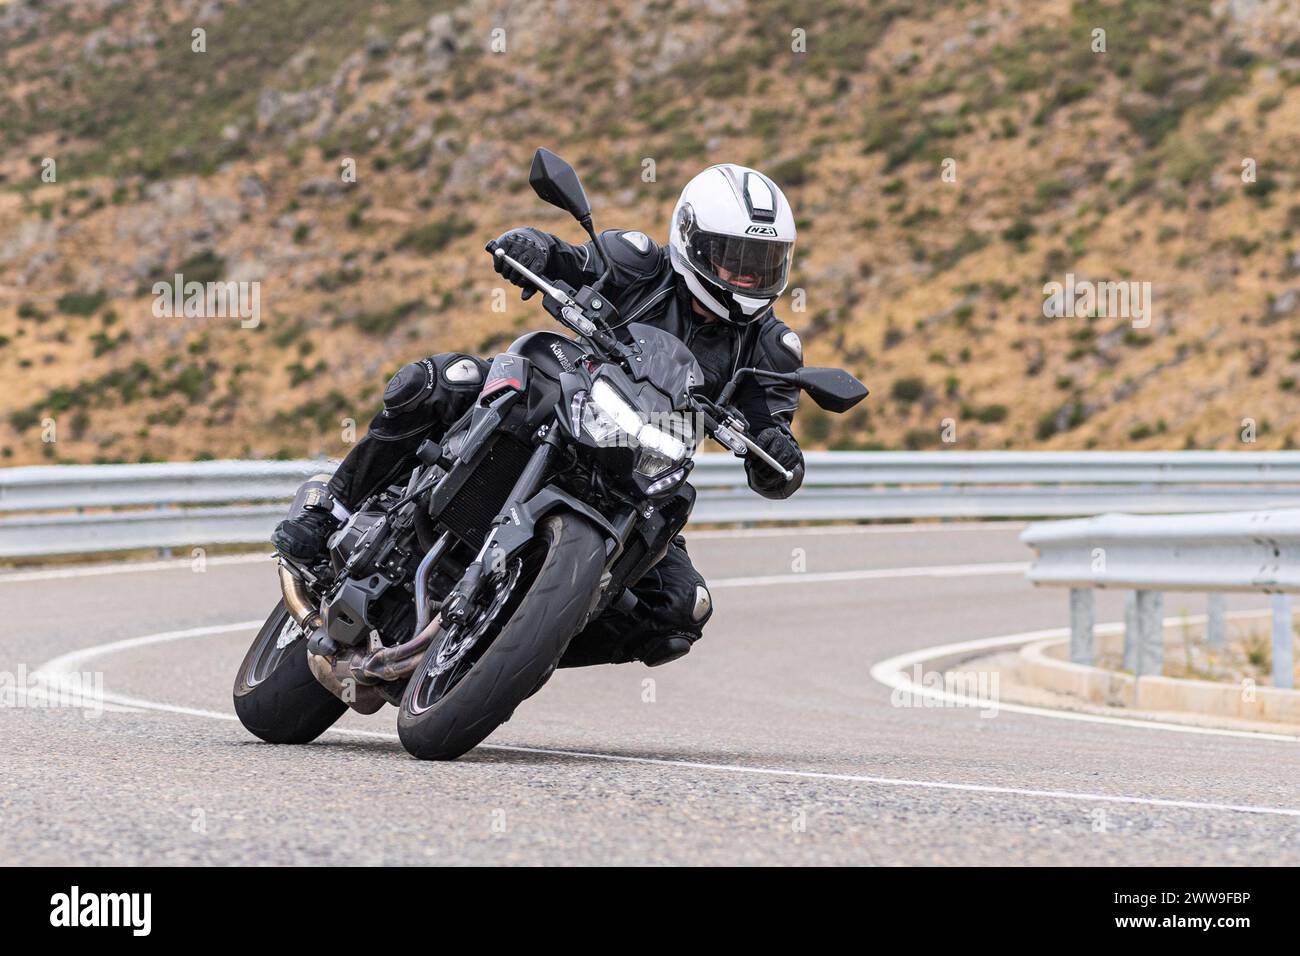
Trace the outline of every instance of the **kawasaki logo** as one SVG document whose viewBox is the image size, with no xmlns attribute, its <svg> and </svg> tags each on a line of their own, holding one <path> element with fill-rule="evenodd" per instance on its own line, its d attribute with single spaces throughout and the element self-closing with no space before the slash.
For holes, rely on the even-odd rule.
<svg viewBox="0 0 1300 956">
<path fill-rule="evenodd" d="M 552 342 L 549 347 L 560 363 L 564 371 L 572 373 L 576 371 L 576 367 L 558 343 Z"/>
<path fill-rule="evenodd" d="M 746 229 L 746 235 L 761 236 L 775 238 L 778 234 L 775 227 L 763 225 L 752 225 Z"/>
</svg>

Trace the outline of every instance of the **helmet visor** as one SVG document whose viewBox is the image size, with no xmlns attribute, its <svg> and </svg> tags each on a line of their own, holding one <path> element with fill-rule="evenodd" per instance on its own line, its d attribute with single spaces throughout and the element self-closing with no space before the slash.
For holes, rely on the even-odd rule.
<svg viewBox="0 0 1300 956">
<path fill-rule="evenodd" d="M 755 298 L 774 297 L 784 290 L 787 281 L 793 243 L 713 233 L 692 228 L 684 237 L 690 263 L 699 271 L 734 293 Z"/>
</svg>

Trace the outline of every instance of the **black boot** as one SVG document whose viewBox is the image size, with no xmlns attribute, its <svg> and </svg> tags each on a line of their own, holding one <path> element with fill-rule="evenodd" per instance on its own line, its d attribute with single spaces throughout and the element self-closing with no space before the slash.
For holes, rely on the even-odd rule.
<svg viewBox="0 0 1300 956">
<path fill-rule="evenodd" d="M 310 562 L 323 555 L 328 538 L 340 524 L 329 510 L 309 506 L 299 514 L 281 521 L 271 535 L 271 541 L 278 551 L 299 561 Z"/>
</svg>

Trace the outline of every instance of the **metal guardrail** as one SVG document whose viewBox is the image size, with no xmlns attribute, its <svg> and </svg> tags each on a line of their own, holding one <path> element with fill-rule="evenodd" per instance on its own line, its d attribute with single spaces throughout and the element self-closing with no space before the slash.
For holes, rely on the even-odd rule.
<svg viewBox="0 0 1300 956">
<path fill-rule="evenodd" d="M 789 500 L 769 501 L 748 490 L 740 462 L 726 454 L 699 455 L 691 480 L 700 493 L 693 519 L 696 523 L 742 523 L 939 518 L 1061 517 L 1120 510 L 1151 513 L 1270 508 L 1300 503 L 1300 452 L 810 452 L 804 487 Z M 313 473 L 332 470 L 332 461 L 220 461 L 162 464 L 0 468 L 0 558 L 265 541 L 298 485 Z"/>
<path fill-rule="evenodd" d="M 1293 687 L 1292 594 L 1300 592 L 1300 507 L 1273 511 L 1157 516 L 1110 514 L 1092 518 L 1033 524 L 1022 533 L 1021 540 L 1038 552 L 1027 577 L 1036 585 L 1070 587 L 1071 661 L 1092 665 L 1094 657 L 1094 589 L 1128 588 L 1123 667 L 1139 676 L 1161 673 L 1163 663 L 1163 591 L 1207 591 L 1206 642 L 1212 647 L 1223 647 L 1226 635 L 1224 594 L 1230 592 L 1273 593 L 1272 684 L 1278 687 Z"/>
</svg>

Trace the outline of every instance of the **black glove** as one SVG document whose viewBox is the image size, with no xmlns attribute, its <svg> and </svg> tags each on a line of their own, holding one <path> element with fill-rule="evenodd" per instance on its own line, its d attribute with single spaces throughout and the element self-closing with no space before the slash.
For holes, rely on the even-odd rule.
<svg viewBox="0 0 1300 956">
<path fill-rule="evenodd" d="M 754 443 L 785 468 L 794 473 L 790 481 L 754 455 L 746 459 L 746 469 L 751 487 L 765 496 L 771 498 L 785 498 L 792 494 L 801 485 L 804 472 L 803 454 L 793 436 L 785 429 L 774 426 L 763 430 L 754 437 Z"/>
<path fill-rule="evenodd" d="M 519 272 L 494 255 L 495 250 L 500 248 L 509 256 L 534 273 L 544 276 L 555 241 L 550 235 L 531 227 L 513 229 L 486 244 L 485 249 L 493 255 L 494 269 L 508 281 L 524 290 L 521 298 L 527 300 L 536 290 Z"/>
</svg>

